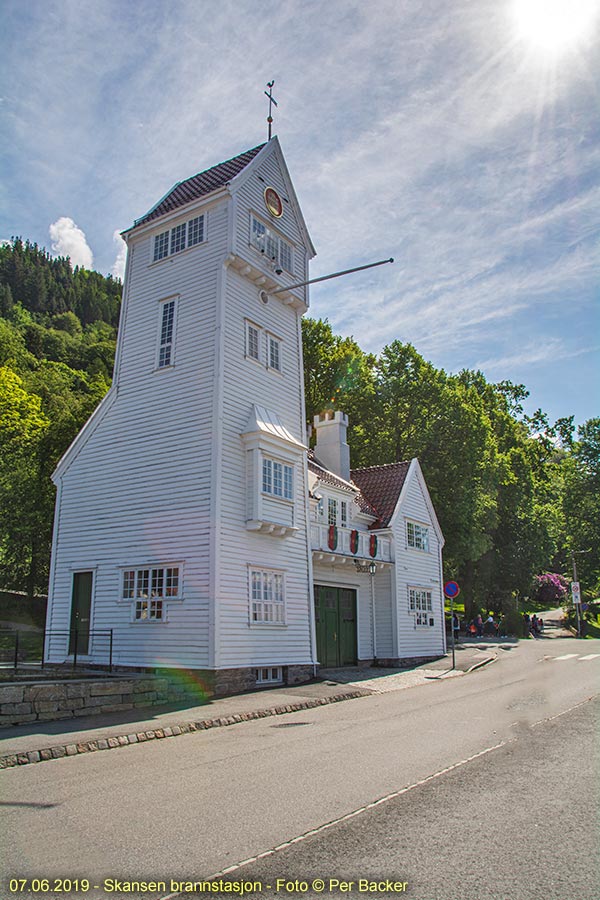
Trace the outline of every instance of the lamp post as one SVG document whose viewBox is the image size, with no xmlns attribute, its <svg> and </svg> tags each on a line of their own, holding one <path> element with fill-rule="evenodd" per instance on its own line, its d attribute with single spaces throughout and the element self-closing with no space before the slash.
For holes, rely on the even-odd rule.
<svg viewBox="0 0 600 900">
<path fill-rule="evenodd" d="M 370 578 L 371 592 L 371 606 L 372 612 L 373 634 L 373 666 L 377 666 L 376 628 L 376 616 L 375 603 L 374 580 L 377 568 L 376 562 L 371 561 L 368 566 Z"/>
</svg>

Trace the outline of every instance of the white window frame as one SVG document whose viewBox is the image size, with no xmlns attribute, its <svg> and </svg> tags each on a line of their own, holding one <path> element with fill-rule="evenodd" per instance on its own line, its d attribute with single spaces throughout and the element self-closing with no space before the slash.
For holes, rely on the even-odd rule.
<svg viewBox="0 0 600 900">
<path fill-rule="evenodd" d="M 153 239 L 153 245 L 152 262 L 155 263 L 205 242 L 207 238 L 206 233 L 206 214 L 203 213 L 187 221 L 173 226 L 155 235 Z"/>
<path fill-rule="evenodd" d="M 124 567 L 120 571 L 120 602 L 130 603 L 132 608 L 131 619 L 132 623 L 157 623 L 166 621 L 166 603 L 183 600 L 183 563 L 158 564 L 153 564 Z"/>
<path fill-rule="evenodd" d="M 177 320 L 177 303 L 178 297 L 169 297 L 160 301 L 159 306 L 158 331 L 155 368 L 159 371 L 165 370 L 173 367 L 175 363 L 175 343 Z M 165 312 L 170 306 L 173 310 L 171 326 L 166 336 L 165 334 Z M 167 351 L 168 349 L 168 357 L 167 361 L 163 361 L 163 350 L 166 358 Z"/>
<path fill-rule="evenodd" d="M 245 354 L 246 358 L 260 364 L 261 356 L 262 333 L 263 329 L 255 323 L 249 320 L 245 320 Z M 256 355 L 250 352 L 251 344 L 251 331 L 256 332 Z"/>
<path fill-rule="evenodd" d="M 206 239 L 206 218 L 204 214 L 201 214 L 188 221 L 187 226 L 187 244 L 188 248 L 204 243 Z"/>
<path fill-rule="evenodd" d="M 249 585 L 249 626 L 281 627 L 286 625 L 286 601 L 285 571 L 261 566 L 250 566 L 248 567 Z"/>
<path fill-rule="evenodd" d="M 294 467 L 290 464 L 265 455 L 262 455 L 262 493 L 280 500 L 293 501 L 294 497 Z"/>
<path fill-rule="evenodd" d="M 328 497 L 327 500 L 327 524 L 337 526 L 338 522 L 338 501 L 336 498 Z"/>
<path fill-rule="evenodd" d="M 408 586 L 407 590 L 408 602 L 408 613 L 414 617 L 414 624 L 415 628 L 427 628 L 431 627 L 431 620 L 434 620 L 432 599 L 433 595 L 432 589 L 428 587 L 416 586 Z"/>
<path fill-rule="evenodd" d="M 252 212 L 250 213 L 249 242 L 251 247 L 290 274 L 293 274 L 294 266 L 294 246 Z"/>
<path fill-rule="evenodd" d="M 340 526 L 345 528 L 348 527 L 348 500 L 340 500 L 340 511 L 339 515 L 340 521 Z"/>
<path fill-rule="evenodd" d="M 262 666 L 255 669 L 256 685 L 271 684 L 283 684 L 283 667 L 279 666 Z"/>
<path fill-rule="evenodd" d="M 155 235 L 153 242 L 153 262 L 159 261 L 165 258 L 169 255 L 170 237 L 170 230 L 167 230 Z"/>
<path fill-rule="evenodd" d="M 406 533 L 407 545 L 409 548 L 418 550 L 422 552 L 429 553 L 429 527 L 408 519 L 406 525 Z"/>
<path fill-rule="evenodd" d="M 266 337 L 266 365 L 267 369 L 280 373 L 282 373 L 282 342 L 280 338 L 271 333 L 267 332 Z M 275 364 L 273 364 L 274 358 L 273 348 L 276 348 L 276 357 Z"/>
</svg>

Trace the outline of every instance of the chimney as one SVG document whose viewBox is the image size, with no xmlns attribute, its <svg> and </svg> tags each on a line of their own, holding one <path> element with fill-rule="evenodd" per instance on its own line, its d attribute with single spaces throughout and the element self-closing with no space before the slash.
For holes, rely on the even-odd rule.
<svg viewBox="0 0 600 900">
<path fill-rule="evenodd" d="M 314 425 L 317 441 L 315 449 L 315 453 L 319 461 L 327 468 L 345 480 L 350 481 L 350 456 L 349 447 L 346 441 L 346 437 L 348 422 L 348 417 L 341 411 L 327 411 L 314 417 Z"/>
</svg>

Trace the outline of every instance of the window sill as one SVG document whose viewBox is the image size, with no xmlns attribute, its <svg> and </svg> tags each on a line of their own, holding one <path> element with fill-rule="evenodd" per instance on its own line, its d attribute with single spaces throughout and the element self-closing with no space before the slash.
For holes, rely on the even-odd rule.
<svg viewBox="0 0 600 900">
<path fill-rule="evenodd" d="M 147 266 L 147 268 L 152 268 L 176 259 L 186 255 L 195 249 L 209 243 L 206 239 L 204 241 L 200 242 L 175 253 L 170 253 L 166 256 L 160 259 L 151 261 Z"/>
<path fill-rule="evenodd" d="M 271 629 L 271 628 L 278 629 L 285 629 L 288 627 L 287 623 L 281 623 L 259 622 L 249 622 L 248 627 L 252 629 L 257 628 L 261 628 L 265 627 Z"/>
<path fill-rule="evenodd" d="M 298 531 L 298 527 L 261 520 L 250 519 L 246 521 L 246 529 L 251 532 L 267 534 L 276 537 L 288 537 L 294 534 Z M 294 501 L 286 501 L 289 503 Z"/>
</svg>

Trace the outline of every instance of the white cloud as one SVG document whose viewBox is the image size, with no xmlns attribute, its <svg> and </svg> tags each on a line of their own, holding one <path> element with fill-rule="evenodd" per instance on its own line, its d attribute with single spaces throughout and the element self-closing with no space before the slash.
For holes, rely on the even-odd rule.
<svg viewBox="0 0 600 900">
<path fill-rule="evenodd" d="M 88 269 L 93 267 L 93 254 L 87 242 L 85 234 L 75 223 L 71 218 L 62 216 L 48 227 L 52 244 L 52 250 L 59 255 L 70 257 L 72 264 Z"/>
<path fill-rule="evenodd" d="M 119 231 L 115 230 L 113 233 L 113 241 L 118 247 L 118 251 L 117 256 L 111 268 L 111 273 L 113 276 L 123 280 L 124 276 L 125 266 L 127 251 L 127 246 L 125 242 L 122 238 Z"/>
</svg>

